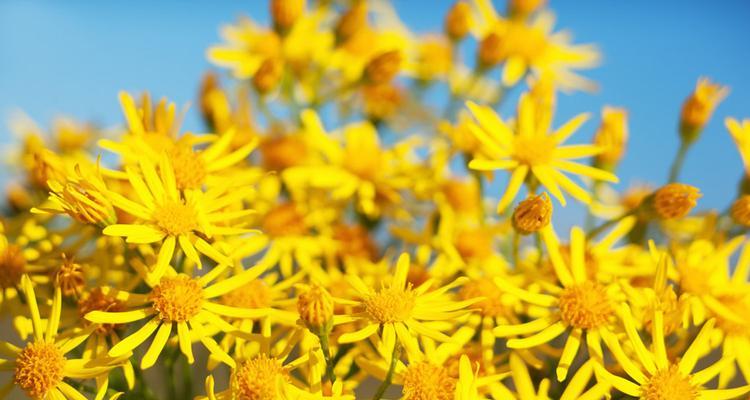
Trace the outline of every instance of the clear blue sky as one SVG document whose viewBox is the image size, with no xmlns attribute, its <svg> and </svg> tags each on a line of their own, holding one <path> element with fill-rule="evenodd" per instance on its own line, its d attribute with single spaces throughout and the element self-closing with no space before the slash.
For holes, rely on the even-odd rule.
<svg viewBox="0 0 750 400">
<path fill-rule="evenodd" d="M 640 181 L 663 182 L 677 145 L 676 121 L 682 101 L 702 74 L 731 87 L 731 94 L 721 106 L 699 142 L 688 157 L 682 180 L 700 187 L 704 193 L 701 206 L 723 208 L 733 195 L 741 170 L 740 160 L 722 123 L 725 116 L 750 117 L 750 80 L 748 76 L 748 55 L 750 51 L 750 2 L 741 0 L 716 2 L 675 0 L 653 1 L 551 0 L 552 7 L 558 15 L 557 26 L 571 29 L 577 42 L 596 42 L 604 53 L 604 65 L 586 74 L 600 83 L 602 90 L 595 94 L 577 94 L 560 98 L 557 123 L 585 110 L 598 113 L 603 104 L 623 106 L 630 110 L 631 144 L 620 174 L 623 182 Z M 261 21 L 267 20 L 266 1 L 105 1 L 0 0 L 0 114 L 4 119 L 11 109 L 20 108 L 44 125 L 55 115 L 63 113 L 111 126 L 121 120 L 116 94 L 121 89 L 132 91 L 149 90 L 157 96 L 167 96 L 181 104 L 194 100 L 198 79 L 208 66 L 204 56 L 205 47 L 218 41 L 218 26 L 246 13 Z M 451 0 L 421 1 L 394 0 L 405 21 L 419 32 L 439 27 Z M 588 139 L 598 123 L 592 120 L 584 128 L 579 140 Z M 8 143 L 8 132 L 4 123 L 0 129 L 0 143 Z M 188 127 L 197 125 L 194 115 L 188 119 Z"/>
</svg>

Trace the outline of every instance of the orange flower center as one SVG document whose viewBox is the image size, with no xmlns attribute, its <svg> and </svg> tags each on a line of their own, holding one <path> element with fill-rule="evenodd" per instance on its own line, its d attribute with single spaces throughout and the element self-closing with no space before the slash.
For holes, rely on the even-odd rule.
<svg viewBox="0 0 750 400">
<path fill-rule="evenodd" d="M 14 383 L 27 393 L 30 398 L 44 398 L 49 391 L 55 388 L 62 382 L 64 367 L 66 359 L 60 350 L 56 347 L 54 343 L 40 342 L 31 342 L 17 355 L 14 379 Z"/>
<path fill-rule="evenodd" d="M 19 246 L 15 245 L 10 245 L 0 252 L 0 288 L 6 288 L 15 287 L 19 284 L 21 277 L 25 271 L 26 261 Z"/>
<path fill-rule="evenodd" d="M 153 288 L 149 298 L 153 303 L 152 307 L 156 310 L 162 320 L 170 322 L 184 322 L 189 320 L 199 313 L 202 308 L 204 300 L 203 290 L 198 280 L 181 274 L 174 277 L 168 277 L 162 278 L 161 282 Z"/>
<path fill-rule="evenodd" d="M 188 234 L 197 228 L 198 224 L 196 212 L 193 207 L 182 202 L 169 200 L 155 210 L 152 216 L 155 221 L 157 226 L 166 234 L 172 236 L 178 236 Z"/>
<path fill-rule="evenodd" d="M 381 324 L 397 322 L 402 322 L 410 318 L 415 304 L 415 294 L 411 287 L 405 289 L 392 287 L 390 288 L 384 288 L 364 300 L 364 308 L 371 319 Z"/>
<path fill-rule="evenodd" d="M 697 399 L 699 396 L 697 388 L 690 381 L 690 376 L 683 376 L 679 371 L 677 365 L 673 364 L 667 368 L 656 372 L 645 384 L 641 386 L 641 397 L 645 400 L 667 400 L 671 399 L 690 400 Z"/>
<path fill-rule="evenodd" d="M 561 317 L 564 323 L 575 328 L 590 329 L 597 328 L 606 324 L 614 312 L 610 299 L 603 286 L 590 281 L 587 281 L 579 285 L 567 288 L 562 292 L 559 298 L 559 308 L 561 313 Z"/>
</svg>

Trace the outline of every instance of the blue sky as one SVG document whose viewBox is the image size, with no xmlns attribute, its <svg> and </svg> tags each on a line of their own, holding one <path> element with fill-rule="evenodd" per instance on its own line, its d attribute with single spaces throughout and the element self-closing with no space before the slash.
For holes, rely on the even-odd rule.
<svg viewBox="0 0 750 400">
<path fill-rule="evenodd" d="M 577 42 L 597 42 L 604 55 L 604 65 L 586 74 L 601 84 L 599 93 L 564 96 L 559 100 L 558 124 L 579 112 L 590 111 L 598 114 L 604 104 L 626 107 L 630 112 L 631 141 L 628 155 L 619 174 L 624 184 L 635 181 L 663 182 L 677 146 L 676 124 L 680 106 L 699 76 L 708 76 L 731 87 L 731 92 L 688 157 L 682 180 L 700 187 L 704 193 L 701 206 L 723 208 L 730 201 L 741 173 L 741 162 L 723 125 L 725 116 L 750 117 L 750 80 L 747 76 L 750 47 L 750 2 L 740 0 L 715 2 L 697 1 L 605 1 L 601 0 L 551 1 L 558 27 L 571 30 Z M 167 96 L 180 104 L 194 100 L 198 79 L 208 66 L 204 56 L 205 48 L 218 41 L 218 27 L 244 13 L 264 22 L 267 18 L 266 1 L 145 1 L 111 2 L 32 0 L 0 0 L 0 116 L 4 119 L 13 108 L 20 108 L 44 125 L 55 115 L 66 114 L 110 126 L 121 121 L 116 95 L 118 90 L 149 90 L 157 96 Z M 404 20 L 418 32 L 440 27 L 450 0 L 420 1 L 394 0 Z M 578 140 L 587 140 L 596 128 L 598 117 L 583 128 Z M 9 143 L 7 127 L 0 125 L 0 143 Z M 194 115 L 188 119 L 188 127 L 197 125 Z"/>
</svg>

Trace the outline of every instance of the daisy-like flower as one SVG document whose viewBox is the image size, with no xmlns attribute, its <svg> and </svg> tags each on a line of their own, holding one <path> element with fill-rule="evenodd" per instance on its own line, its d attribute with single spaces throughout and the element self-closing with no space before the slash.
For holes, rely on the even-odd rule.
<svg viewBox="0 0 750 400">
<path fill-rule="evenodd" d="M 11 381 L 0 387 L 0 398 L 4 398 L 14 387 L 21 388 L 30 398 L 46 400 L 68 399 L 77 400 L 86 398 L 65 380 L 74 379 L 89 379 L 107 374 L 114 365 L 130 355 L 124 352 L 120 358 L 100 359 L 66 358 L 67 354 L 79 346 L 90 334 L 92 330 L 83 330 L 73 335 L 58 335 L 58 330 L 62 308 L 62 295 L 59 287 L 55 289 L 50 316 L 47 320 L 42 320 L 37 303 L 37 299 L 29 277 L 24 275 L 21 285 L 28 304 L 33 330 L 33 336 L 22 349 L 8 342 L 0 342 L 0 371 L 13 371 L 13 377 Z"/>
<path fill-rule="evenodd" d="M 218 298 L 247 283 L 258 277 L 265 269 L 258 266 L 246 270 L 229 278 L 214 282 L 226 268 L 221 266 L 200 277 L 193 277 L 183 274 L 178 274 L 170 267 L 160 279 L 144 279 L 151 289 L 148 294 L 141 294 L 121 292 L 116 297 L 127 299 L 133 309 L 125 311 L 107 311 L 95 310 L 86 314 L 85 318 L 89 321 L 101 324 L 127 324 L 143 320 L 148 320 L 140 328 L 109 349 L 108 355 L 115 357 L 129 353 L 153 335 L 154 339 L 141 361 L 141 368 L 145 369 L 154 365 L 172 333 L 176 329 L 180 350 L 191 364 L 194 361 L 191 336 L 197 338 L 209 351 L 212 356 L 232 367 L 236 366 L 234 361 L 208 333 L 208 328 L 226 332 L 233 332 L 237 329 L 224 318 L 258 318 L 264 315 L 265 311 L 261 309 L 247 309 L 228 306 L 220 303 Z"/>
<path fill-rule="evenodd" d="M 526 94 L 521 97 L 518 110 L 518 119 L 513 128 L 506 123 L 490 108 L 469 102 L 468 106 L 478 123 L 469 127 L 483 146 L 480 154 L 469 163 L 469 168 L 481 171 L 506 170 L 511 172 L 509 182 L 498 204 L 497 211 L 501 212 L 512 203 L 524 182 L 529 181 L 533 185 L 539 183 L 565 206 L 566 202 L 561 189 L 580 201 L 589 204 L 591 200 L 591 195 L 562 172 L 579 175 L 597 180 L 618 182 L 618 178 L 612 173 L 569 160 L 593 156 L 602 150 L 595 145 L 561 145 L 589 118 L 588 114 L 581 114 L 573 118 L 550 134 L 550 127 L 552 120 L 552 110 L 534 102 L 530 95 Z"/>
<path fill-rule="evenodd" d="M 210 188 L 228 180 L 222 173 L 244 160 L 258 146 L 258 139 L 254 137 L 236 148 L 231 148 L 237 135 L 235 128 L 230 128 L 220 135 L 194 135 L 188 132 L 178 138 L 179 124 L 174 115 L 175 107 L 172 102 L 166 107 L 166 100 L 162 100 L 156 109 L 151 110 L 150 97 L 146 94 L 142 105 L 138 107 L 128 93 L 120 92 L 120 101 L 128 126 L 128 134 L 123 136 L 120 141 L 105 139 L 98 141 L 101 147 L 119 155 L 126 165 L 137 165 L 144 157 L 154 164 L 158 164 L 164 152 L 173 166 L 177 190 L 200 189 L 205 186 Z M 195 147 L 206 143 L 211 143 L 202 150 Z M 119 175 L 111 170 L 106 172 Z"/>
<path fill-rule="evenodd" d="M 199 252 L 218 263 L 232 264 L 232 261 L 218 250 L 204 238 L 211 238 L 215 235 L 238 235 L 249 231 L 225 223 L 247 215 L 253 210 L 225 211 L 226 207 L 241 201 L 248 194 L 250 189 L 233 189 L 230 194 L 228 186 L 218 187 L 206 192 L 186 191 L 181 195 L 177 187 L 173 168 L 166 156 L 162 156 L 158 171 L 154 165 L 144 159 L 140 163 L 140 172 L 136 171 L 132 168 L 126 168 L 128 179 L 139 201 L 135 202 L 115 192 L 110 192 L 113 205 L 137 218 L 134 223 L 110 225 L 103 230 L 104 235 L 125 237 L 128 243 L 148 244 L 153 243 L 161 243 L 156 264 L 152 273 L 156 279 L 163 274 L 172 259 L 177 243 L 187 258 L 200 268 L 202 264 Z"/>
<path fill-rule="evenodd" d="M 501 82 L 506 86 L 513 86 L 529 72 L 539 75 L 547 75 L 553 78 L 557 85 L 570 90 L 590 90 L 597 88 L 595 84 L 573 72 L 576 69 L 586 69 L 598 66 L 600 57 L 598 51 L 594 45 L 570 45 L 570 34 L 564 31 L 553 33 L 554 17 L 551 12 L 546 11 L 536 14 L 528 21 L 521 19 L 507 19 L 499 15 L 490 0 L 475 0 L 481 18 L 474 32 L 480 41 L 479 46 L 479 61 L 487 69 L 504 62 Z"/>
<path fill-rule="evenodd" d="M 376 129 L 372 124 L 366 122 L 347 125 L 343 131 L 344 140 L 340 143 L 327 134 L 319 117 L 315 111 L 303 111 L 301 117 L 306 133 L 317 147 L 326 162 L 321 165 L 312 165 L 288 168 L 283 172 L 283 179 L 293 194 L 311 188 L 329 190 L 331 198 L 338 201 L 354 197 L 359 210 L 371 217 L 381 216 L 386 205 L 397 204 L 401 202 L 400 190 L 408 187 L 410 179 L 407 174 L 409 167 L 406 157 L 408 151 L 408 143 L 388 149 L 383 148 Z M 304 197 L 300 194 L 294 197 Z"/>
<path fill-rule="evenodd" d="M 516 287 L 505 279 L 496 276 L 495 282 L 501 289 L 530 304 L 550 309 L 550 314 L 537 317 L 526 323 L 514 325 L 500 325 L 494 329 L 495 336 L 510 337 L 520 335 L 531 335 L 523 338 L 512 338 L 507 341 L 507 347 L 514 349 L 534 348 L 548 342 L 568 332 L 556 370 L 557 381 L 565 381 L 568 371 L 579 350 L 582 341 L 585 340 L 588 351 L 592 358 L 602 359 L 601 336 L 611 329 L 611 324 L 615 318 L 615 308 L 617 297 L 617 285 L 605 285 L 594 279 L 588 278 L 585 262 L 585 235 L 580 227 L 575 227 L 571 230 L 570 261 L 566 263 L 559 250 L 560 245 L 552 229 L 548 227 L 541 232 L 560 286 L 546 285 L 545 289 L 550 293 L 537 293 Z"/>
<path fill-rule="evenodd" d="M 750 385 L 728 389 L 708 389 L 703 386 L 713 379 L 725 366 L 733 361 L 732 357 L 723 356 L 716 362 L 699 371 L 693 372 L 699 360 L 710 351 L 710 340 L 716 320 L 708 320 L 692 342 L 677 360 L 668 356 L 665 340 L 663 312 L 658 309 L 654 311 L 650 350 L 635 328 L 636 324 L 627 305 L 623 304 L 618 311 L 634 353 L 635 357 L 630 356 L 626 353 L 615 335 L 604 335 L 603 338 L 614 357 L 630 379 L 613 374 L 597 363 L 594 367 L 598 380 L 609 383 L 620 392 L 646 400 L 671 399 L 695 400 L 700 399 L 715 400 L 734 399 L 750 392 Z"/>
<path fill-rule="evenodd" d="M 447 292 L 465 283 L 465 278 L 459 278 L 447 285 L 435 290 L 430 290 L 435 282 L 431 279 L 414 288 L 407 281 L 410 265 L 410 256 L 405 253 L 399 257 L 393 277 L 389 285 L 384 285 L 378 290 L 373 290 L 356 275 L 347 275 L 347 280 L 358 293 L 361 300 L 350 303 L 360 309 L 351 317 L 351 321 L 357 321 L 365 325 L 357 331 L 343 334 L 339 338 L 339 344 L 351 343 L 366 339 L 381 332 L 381 337 L 392 349 L 399 344 L 406 348 L 407 354 L 416 355 L 419 349 L 416 337 L 424 336 L 439 341 L 450 341 L 450 338 L 433 325 L 431 321 L 453 320 L 469 312 L 467 307 L 477 302 L 477 299 L 458 301 L 451 300 Z"/>
</svg>

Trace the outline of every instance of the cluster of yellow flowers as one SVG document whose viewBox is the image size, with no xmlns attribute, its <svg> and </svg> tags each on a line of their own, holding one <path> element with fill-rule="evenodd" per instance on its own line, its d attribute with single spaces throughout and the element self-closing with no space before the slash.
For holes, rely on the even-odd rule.
<svg viewBox="0 0 750 400">
<path fill-rule="evenodd" d="M 744 235 L 750 225 L 750 121 L 726 120 L 746 167 L 737 196 L 726 210 L 690 214 L 701 195 L 697 188 L 677 182 L 683 160 L 728 90 L 703 78 L 683 105 L 679 126 L 680 144 L 668 184 L 636 187 L 618 193 L 612 185 L 628 139 L 626 110 L 606 107 L 591 144 L 569 144 L 569 139 L 590 117 L 583 113 L 560 125 L 553 118 L 558 91 L 589 90 L 595 85 L 573 71 L 596 66 L 599 56 L 594 46 L 570 44 L 570 34 L 552 31 L 553 16 L 543 0 L 509 0 L 506 12 L 498 12 L 489 0 L 458 0 L 446 14 L 442 31 L 425 36 L 410 32 L 387 1 L 270 0 L 271 28 L 243 19 L 222 29 L 225 42 L 207 50 L 209 60 L 233 76 L 205 75 L 197 99 L 208 133 L 180 132 L 183 113 L 170 101 L 119 93 L 125 125 L 108 130 L 64 119 L 45 132 L 25 118 L 14 121 L 22 143 L 8 159 L 18 178 L 6 189 L 7 207 L 0 224 L 0 313 L 21 339 L 0 342 L 0 397 L 24 394 L 33 399 L 312 399 L 397 398 L 416 400 L 643 398 L 647 400 L 736 399 L 750 394 L 750 245 Z M 554 228 L 553 217 L 570 198 L 587 205 L 588 218 L 565 234 Z M 513 89 L 522 92 L 512 117 L 501 117 L 496 110 Z M 485 186 L 494 178 L 508 179 L 500 194 Z"/>
</svg>

